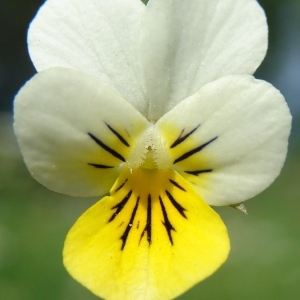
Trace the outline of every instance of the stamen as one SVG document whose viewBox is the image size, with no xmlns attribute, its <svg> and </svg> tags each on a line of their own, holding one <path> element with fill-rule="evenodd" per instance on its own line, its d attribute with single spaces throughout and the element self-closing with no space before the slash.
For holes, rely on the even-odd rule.
<svg viewBox="0 0 300 300">
<path fill-rule="evenodd" d="M 136 142 L 133 146 L 130 153 L 127 163 L 127 167 L 130 169 L 135 169 L 142 166 L 143 168 L 150 169 L 167 169 L 172 167 L 172 159 L 168 153 L 167 148 L 164 141 L 155 125 L 150 125 L 144 133 Z"/>
</svg>

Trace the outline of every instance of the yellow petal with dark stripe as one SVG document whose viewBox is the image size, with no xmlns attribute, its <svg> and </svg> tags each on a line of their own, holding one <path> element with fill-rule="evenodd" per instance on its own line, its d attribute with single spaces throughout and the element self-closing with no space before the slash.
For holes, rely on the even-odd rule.
<svg viewBox="0 0 300 300">
<path fill-rule="evenodd" d="M 144 169 L 140 168 L 133 170 L 125 169 L 111 190 L 111 196 L 105 197 L 85 212 L 77 221 L 67 236 L 64 249 L 64 263 L 67 269 L 73 277 L 97 295 L 109 300 L 151 300 L 170 299 L 179 295 L 195 284 L 212 274 L 227 258 L 230 246 L 226 228 L 219 216 L 194 192 L 190 184 L 174 171 L 170 170 Z"/>
</svg>

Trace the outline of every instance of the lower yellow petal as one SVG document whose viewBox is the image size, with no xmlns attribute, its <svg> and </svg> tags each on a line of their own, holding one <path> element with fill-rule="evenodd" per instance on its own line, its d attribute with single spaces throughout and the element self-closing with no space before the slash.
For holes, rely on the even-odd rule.
<svg viewBox="0 0 300 300">
<path fill-rule="evenodd" d="M 163 170 L 138 168 L 134 170 L 125 169 L 120 176 L 111 191 L 111 196 L 105 197 L 89 209 L 80 217 L 67 235 L 63 254 L 65 266 L 73 277 L 97 295 L 109 300 L 157 300 L 174 298 L 213 273 L 227 258 L 230 248 L 229 240 L 226 228 L 219 216 L 198 196 L 184 179 L 173 170 Z"/>
</svg>

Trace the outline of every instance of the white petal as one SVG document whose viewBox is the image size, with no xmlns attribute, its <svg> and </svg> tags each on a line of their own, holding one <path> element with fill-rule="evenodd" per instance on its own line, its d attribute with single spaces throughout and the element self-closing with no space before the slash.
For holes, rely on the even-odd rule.
<svg viewBox="0 0 300 300">
<path fill-rule="evenodd" d="M 184 177 L 194 185 L 200 195 L 211 205 L 227 205 L 242 202 L 258 194 L 271 184 L 279 174 L 285 160 L 291 124 L 291 115 L 282 95 L 271 85 L 263 81 L 257 80 L 248 75 L 237 75 L 224 77 L 203 87 L 195 94 L 179 104 L 159 121 L 157 125 L 166 139 L 170 154 L 174 160 L 174 168 Z M 173 145 L 177 139 L 177 145 Z"/>
<path fill-rule="evenodd" d="M 169 1 L 151 0 L 148 5 L 143 26 L 141 52 L 143 62 L 144 60 L 146 82 L 150 103 L 149 119 L 156 120 L 182 100 L 196 92 L 203 85 L 226 75 L 245 74 L 252 74 L 260 64 L 265 55 L 267 47 L 267 26 L 264 13 L 256 0 L 179 0 Z"/>
<path fill-rule="evenodd" d="M 25 162 L 33 177 L 51 190 L 74 196 L 98 196 L 107 193 L 117 178 L 127 158 L 136 138 L 143 132 L 148 125 L 148 121 L 126 101 L 92 77 L 80 72 L 69 69 L 55 68 L 40 72 L 24 86 L 16 97 L 15 104 L 15 131 Z"/>
<path fill-rule="evenodd" d="M 94 76 L 105 85 L 122 95 L 125 99 L 133 104 L 140 112 L 144 113 L 147 107 L 143 89 L 143 82 L 137 59 L 137 42 L 139 38 L 140 22 L 146 6 L 139 0 L 65 0 L 48 0 L 41 8 L 30 26 L 28 37 L 29 51 L 37 71 L 53 67 L 66 67 L 81 70 Z"/>
</svg>

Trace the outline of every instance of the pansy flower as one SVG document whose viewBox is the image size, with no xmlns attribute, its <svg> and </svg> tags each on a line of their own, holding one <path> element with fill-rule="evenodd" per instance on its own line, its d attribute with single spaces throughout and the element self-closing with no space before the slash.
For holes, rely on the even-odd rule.
<svg viewBox="0 0 300 300">
<path fill-rule="evenodd" d="M 210 206 L 239 205 L 267 188 L 279 174 L 286 156 L 291 117 L 283 96 L 270 84 L 251 76 L 262 61 L 267 49 L 267 27 L 264 12 L 255 0 L 150 0 L 146 6 L 139 0 L 48 0 L 41 8 L 30 26 L 28 40 L 30 55 L 38 73 L 19 91 L 15 101 L 15 130 L 26 165 L 34 178 L 51 190 L 73 196 L 104 197 L 80 217 L 67 235 L 63 252 L 64 264 L 71 275 L 98 296 L 111 300 L 160 300 L 174 298 L 216 271 L 228 256 L 230 245 L 226 228 L 220 217 Z"/>
</svg>

